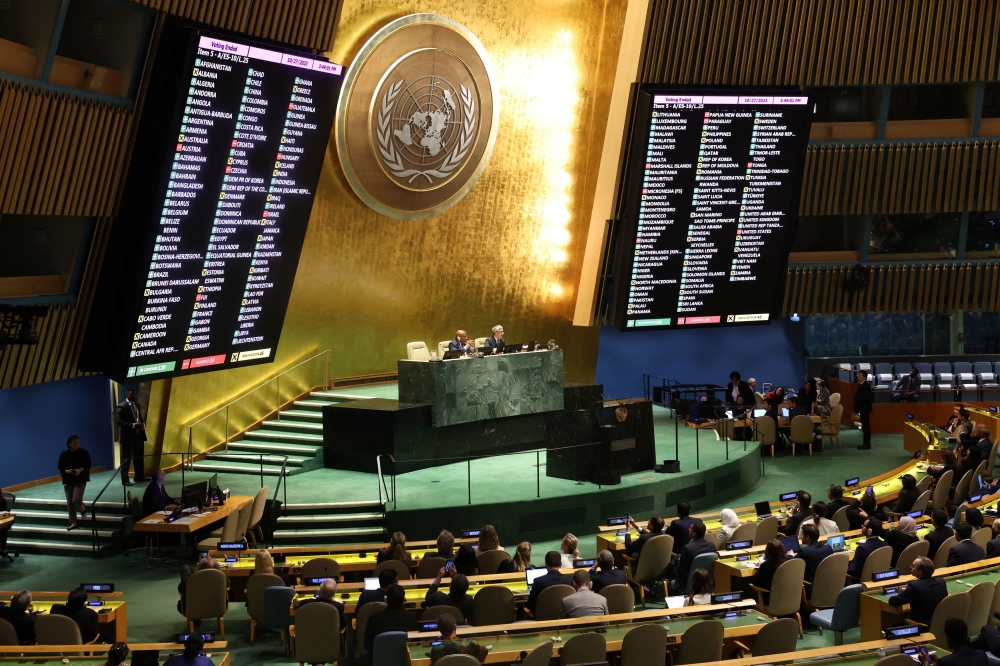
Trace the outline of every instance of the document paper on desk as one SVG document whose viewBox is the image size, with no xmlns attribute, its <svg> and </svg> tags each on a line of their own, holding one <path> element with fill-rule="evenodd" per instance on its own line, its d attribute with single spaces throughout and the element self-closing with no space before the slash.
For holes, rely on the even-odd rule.
<svg viewBox="0 0 1000 666">
<path fill-rule="evenodd" d="M 200 516 L 188 516 L 181 518 L 177 519 L 173 524 L 181 525 L 190 524 L 196 521 Z"/>
</svg>

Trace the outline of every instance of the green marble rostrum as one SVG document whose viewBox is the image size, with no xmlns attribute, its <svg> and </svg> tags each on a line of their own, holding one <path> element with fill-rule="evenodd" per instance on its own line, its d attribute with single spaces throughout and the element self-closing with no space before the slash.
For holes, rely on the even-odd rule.
<svg viewBox="0 0 1000 666">
<path fill-rule="evenodd" d="M 421 361 L 399 360 L 398 365 L 400 403 L 431 404 L 433 427 L 439 427 L 511 416 L 563 410 L 564 406 L 563 351 L 554 350 L 436 361 Z"/>
</svg>

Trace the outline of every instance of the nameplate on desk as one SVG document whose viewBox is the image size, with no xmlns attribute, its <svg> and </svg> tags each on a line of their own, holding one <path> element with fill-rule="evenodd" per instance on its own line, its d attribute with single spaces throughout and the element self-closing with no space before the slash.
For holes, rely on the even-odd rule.
<svg viewBox="0 0 1000 666">
<path fill-rule="evenodd" d="M 201 637 L 202 641 L 205 643 L 211 643 L 215 641 L 215 633 L 202 633 L 200 634 L 194 634 Z M 176 641 L 179 645 L 180 644 L 184 643 L 192 634 L 188 633 L 179 633 L 175 635 Z"/>
<path fill-rule="evenodd" d="M 906 516 L 915 519 L 920 518 L 923 514 L 923 512 L 918 510 L 918 511 L 907 512 Z"/>
<path fill-rule="evenodd" d="M 715 594 L 711 596 L 711 602 L 713 605 L 730 603 L 741 601 L 743 596 L 742 591 L 735 592 Z"/>
<path fill-rule="evenodd" d="M 860 480 L 860 477 L 854 477 L 856 478 L 846 480 L 845 483 L 845 487 L 850 487 L 854 486 L 858 484 Z"/>
<path fill-rule="evenodd" d="M 597 563 L 595 559 L 574 559 L 573 564 L 573 568 L 588 568 L 593 566 Z"/>
<path fill-rule="evenodd" d="M 438 631 L 438 625 L 437 621 L 429 621 L 425 622 L 419 622 L 420 631 L 424 632 L 431 631 Z"/>
<path fill-rule="evenodd" d="M 975 503 L 981 500 L 983 496 L 981 493 L 980 495 L 976 495 L 971 497 L 970 496 L 966 503 L 970 504 Z"/>
<path fill-rule="evenodd" d="M 101 584 L 82 584 L 80 585 L 85 591 L 95 593 L 109 593 L 115 591 L 115 585 L 112 583 L 103 583 Z"/>
<path fill-rule="evenodd" d="M 606 524 L 609 526 L 615 526 L 624 525 L 627 523 L 628 517 L 626 516 L 622 516 L 620 517 L 608 518 Z"/>
<path fill-rule="evenodd" d="M 610 448 L 612 452 L 634 449 L 636 446 L 636 442 L 635 438 L 629 438 L 627 439 L 615 440 L 610 443 Z"/>
<path fill-rule="evenodd" d="M 304 584 L 311 586 L 317 586 L 321 585 L 324 581 L 328 580 L 332 577 L 327 576 L 325 577 L 308 577 L 304 579 Z M 377 578 L 374 580 L 378 580 Z M 374 589 L 378 589 L 377 587 Z"/>
<path fill-rule="evenodd" d="M 883 637 L 888 640 L 908 637 L 917 636 L 921 633 L 919 625 L 909 625 L 911 626 L 897 627 L 886 629 L 883 633 Z"/>
<path fill-rule="evenodd" d="M 895 569 L 885 571 L 873 573 L 873 581 L 877 582 L 887 580 L 894 579 L 899 577 L 899 571 Z"/>
<path fill-rule="evenodd" d="M 747 540 L 745 541 L 737 541 L 728 543 L 727 548 L 729 550 L 734 550 L 750 548 L 753 544 L 753 540 Z"/>
<path fill-rule="evenodd" d="M 798 498 L 798 491 L 789 492 L 783 493 L 779 495 L 779 502 L 785 502 L 795 500 Z"/>
<path fill-rule="evenodd" d="M 236 550 L 241 551 L 247 549 L 247 545 L 243 542 L 220 542 L 217 546 L 217 550 Z"/>
<path fill-rule="evenodd" d="M 998 411 L 998 407 L 996 406 L 991 406 L 993 405 L 989 406 L 989 411 L 993 413 L 997 413 Z"/>
<path fill-rule="evenodd" d="M 475 538 L 481 536 L 482 529 L 475 529 L 473 530 L 461 530 L 461 538 Z"/>
</svg>

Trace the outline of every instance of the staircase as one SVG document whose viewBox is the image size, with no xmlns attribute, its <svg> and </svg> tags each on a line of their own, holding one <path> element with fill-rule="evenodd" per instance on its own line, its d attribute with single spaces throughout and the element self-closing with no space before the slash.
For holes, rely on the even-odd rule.
<svg viewBox="0 0 1000 666">
<path fill-rule="evenodd" d="M 381 543 L 385 541 L 384 508 L 378 501 L 344 502 L 289 504 L 282 508 L 284 514 L 278 517 L 273 539 L 276 546 L 328 545 Z"/>
<path fill-rule="evenodd" d="M 32 554 L 68 554 L 93 555 L 93 547 L 91 513 L 91 503 L 87 502 L 88 516 L 79 520 L 79 527 L 73 531 L 67 531 L 68 519 L 65 499 L 49 499 L 17 496 L 11 512 L 16 518 L 7 541 L 9 549 Z M 124 535 L 127 520 L 130 525 L 132 518 L 121 502 L 103 501 L 97 503 L 98 514 L 97 523 L 102 553 L 120 545 Z"/>
<path fill-rule="evenodd" d="M 277 418 L 262 422 L 259 429 L 244 432 L 242 440 L 230 442 L 227 450 L 208 454 L 205 460 L 193 463 L 193 469 L 207 472 L 261 475 L 261 460 L 258 454 L 263 454 L 263 475 L 276 476 L 280 474 L 283 457 L 288 456 L 285 472 L 286 477 L 323 467 L 323 437 L 322 410 L 324 406 L 352 400 L 371 399 L 367 396 L 356 396 L 328 391 L 313 391 L 294 402 L 291 407 L 280 411 Z"/>
</svg>

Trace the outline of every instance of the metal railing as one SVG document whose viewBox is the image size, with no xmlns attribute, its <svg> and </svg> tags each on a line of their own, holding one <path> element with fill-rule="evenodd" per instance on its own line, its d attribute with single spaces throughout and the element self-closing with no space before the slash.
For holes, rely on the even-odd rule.
<svg viewBox="0 0 1000 666">
<path fill-rule="evenodd" d="M 239 434 L 273 414 L 278 415 L 285 404 L 321 386 L 325 389 L 329 386 L 329 351 L 327 350 L 303 360 L 199 419 L 188 426 L 188 464 L 193 463 L 195 457 L 221 444 L 229 445 L 232 435 Z M 289 376 L 293 371 L 322 358 L 322 383 Z M 196 427 L 200 436 L 208 442 L 199 453 L 194 451 L 194 442 L 196 438 Z M 282 385 L 283 377 L 285 381 L 284 392 Z"/>
</svg>

